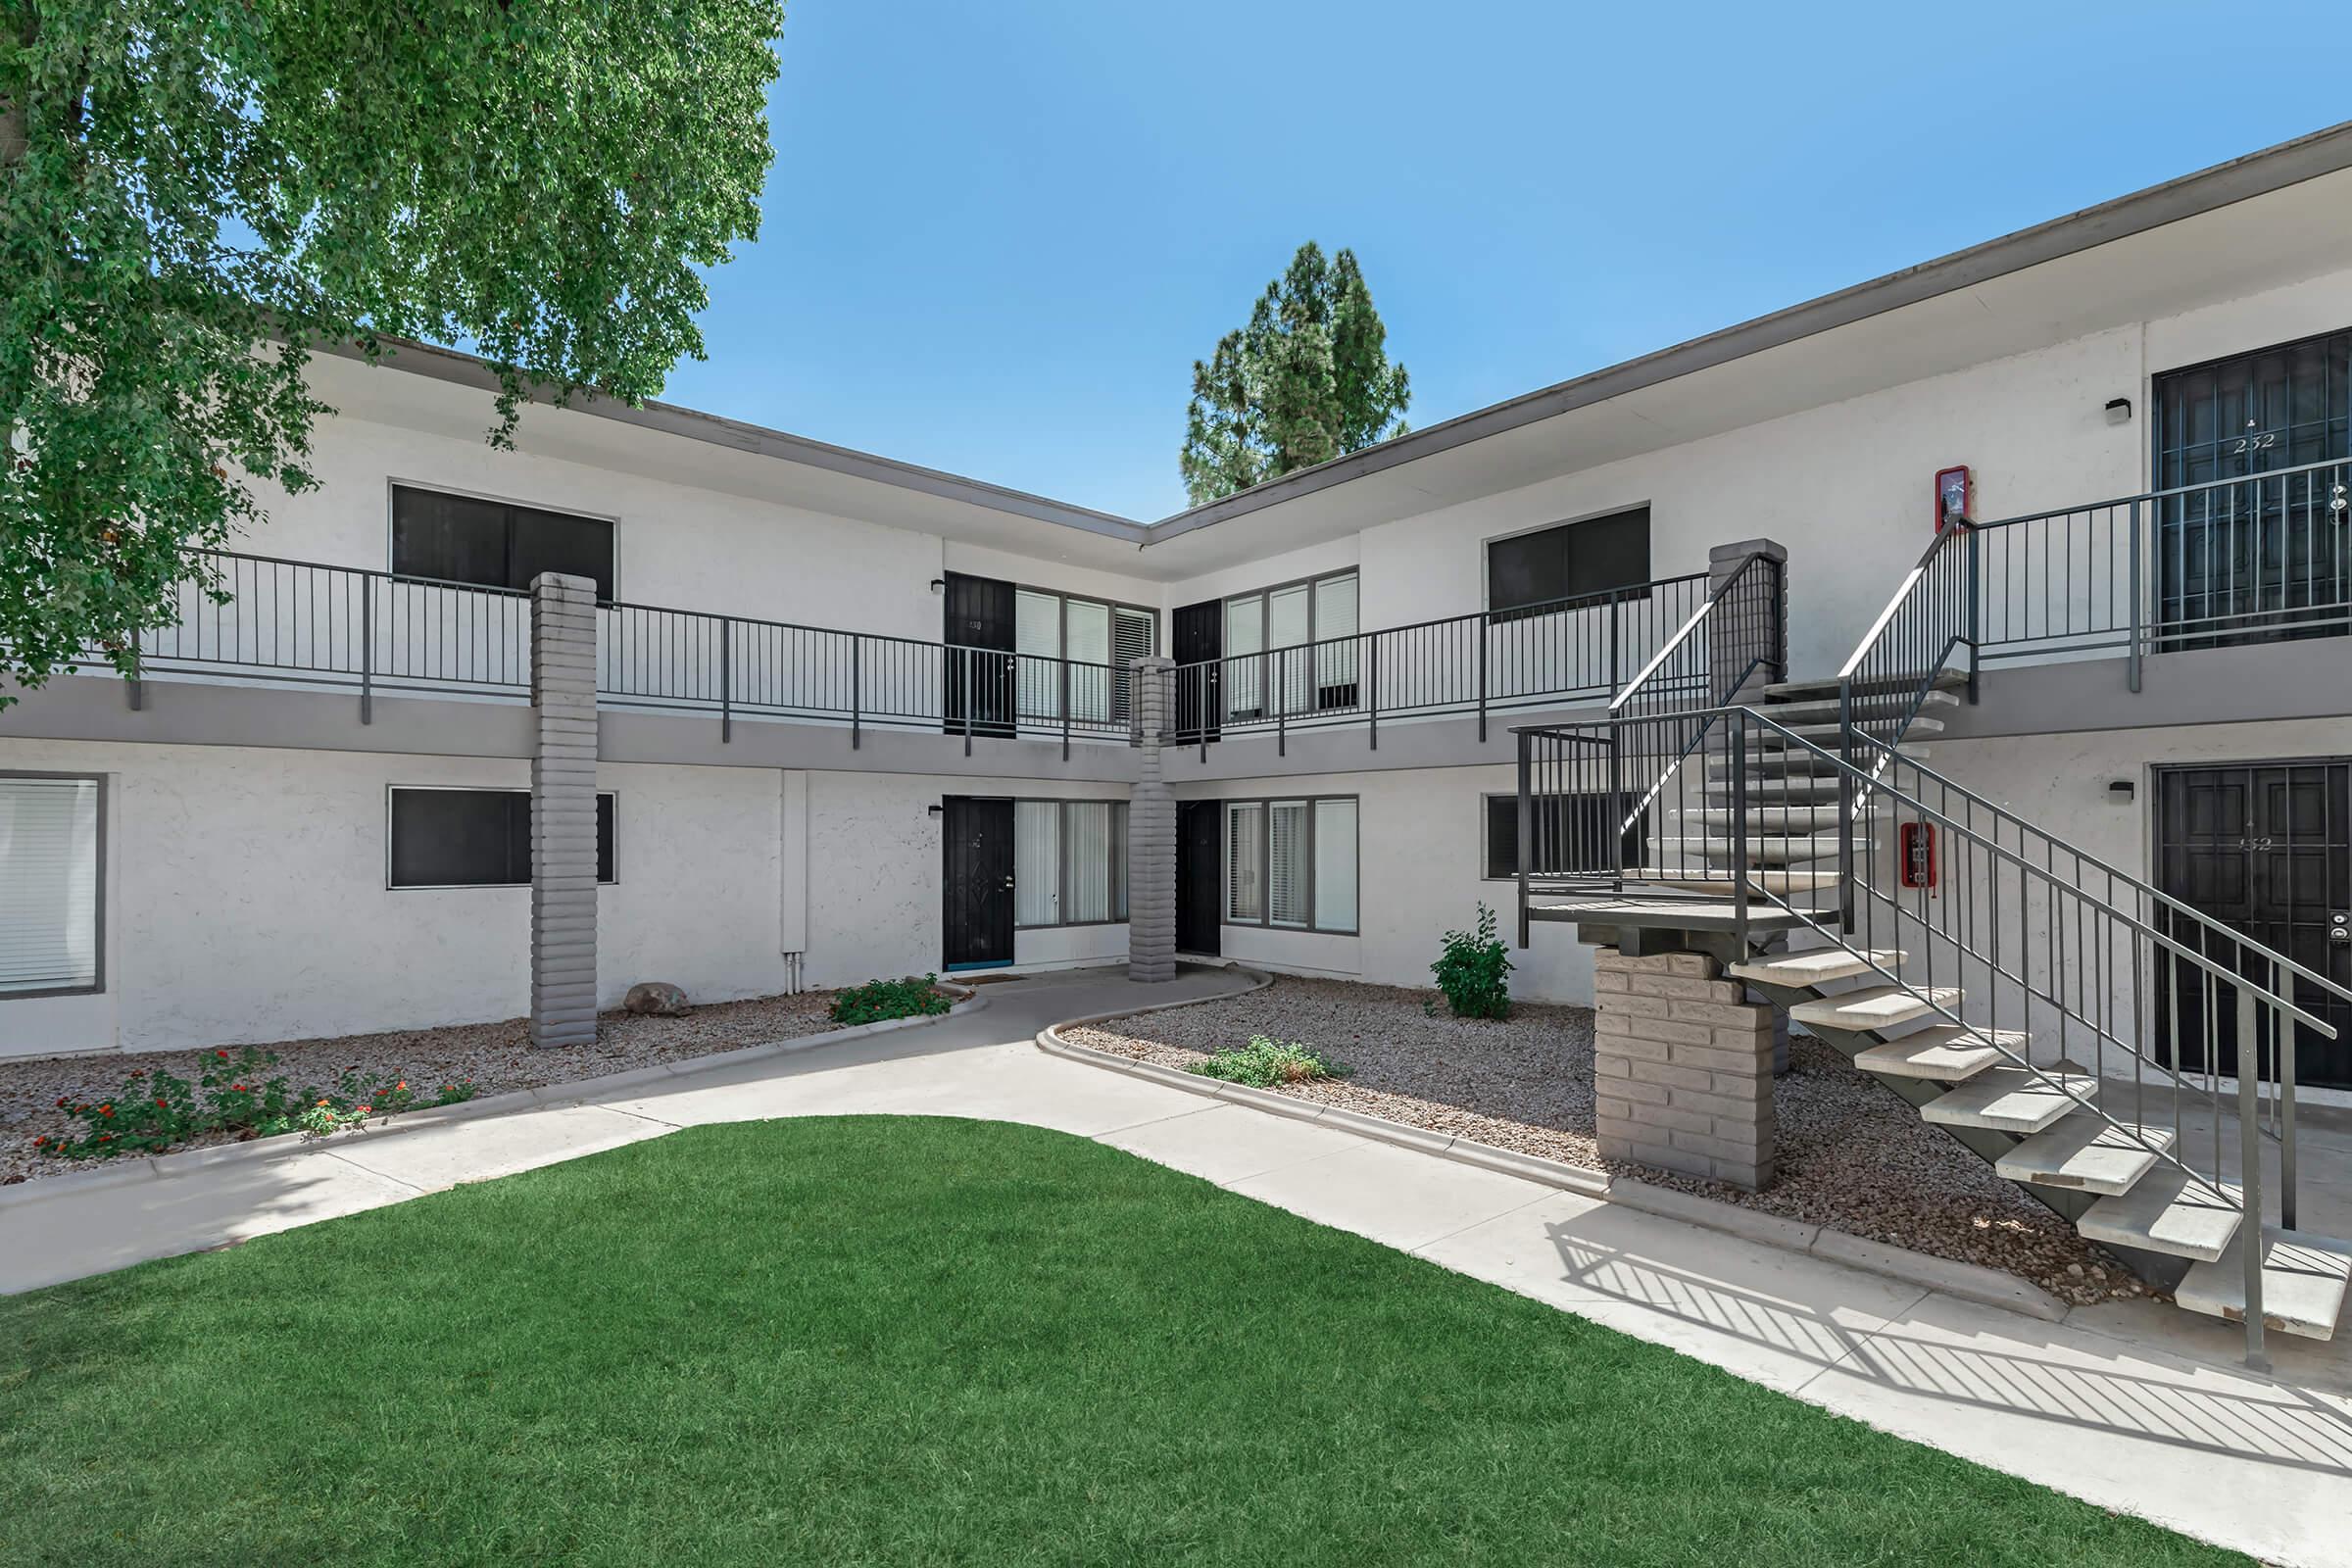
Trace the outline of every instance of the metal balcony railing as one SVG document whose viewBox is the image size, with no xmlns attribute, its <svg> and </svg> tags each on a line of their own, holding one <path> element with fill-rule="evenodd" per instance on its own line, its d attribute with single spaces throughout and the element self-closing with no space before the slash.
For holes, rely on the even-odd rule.
<svg viewBox="0 0 2352 1568">
<path fill-rule="evenodd" d="M 737 716 L 822 722 L 847 726 L 855 746 L 868 727 L 940 730 L 965 739 L 1013 736 L 1061 741 L 1130 741 L 1133 717 L 1131 674 L 1106 664 L 616 602 L 599 607 L 599 699 L 606 707 L 716 713 L 726 739 Z M 228 552 L 200 552 L 180 592 L 176 619 L 138 638 L 141 669 L 154 674 L 344 688 L 357 692 L 366 722 L 377 692 L 423 693 L 527 701 L 530 688 L 530 605 L 528 593 Z"/>
<path fill-rule="evenodd" d="M 1489 713 L 1610 698 L 1686 625 L 1707 597 L 1707 574 L 1694 572 L 1505 611 L 1488 611 L 1179 665 L 1175 671 L 1168 739 L 1199 746 L 1233 735 L 1273 735 L 1284 753 L 1290 732 L 1360 724 L 1375 750 L 1383 720 L 1476 713 L 1482 743 Z"/>
</svg>

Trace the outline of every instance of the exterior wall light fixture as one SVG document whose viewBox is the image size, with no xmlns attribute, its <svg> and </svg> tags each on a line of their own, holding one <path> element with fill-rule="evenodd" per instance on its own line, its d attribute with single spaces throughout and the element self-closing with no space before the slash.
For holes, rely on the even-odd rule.
<svg viewBox="0 0 2352 1568">
<path fill-rule="evenodd" d="M 2131 420 L 2132 414 L 2132 405 L 2131 399 L 2119 397 L 2109 400 L 2105 406 L 2106 421 L 2112 425 L 2123 425 Z"/>
</svg>

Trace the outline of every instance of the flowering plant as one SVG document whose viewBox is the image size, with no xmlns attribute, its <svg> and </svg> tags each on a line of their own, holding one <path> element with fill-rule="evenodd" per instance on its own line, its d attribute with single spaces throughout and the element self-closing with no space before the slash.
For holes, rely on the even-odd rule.
<svg viewBox="0 0 2352 1568">
<path fill-rule="evenodd" d="M 404 1077 L 346 1070 L 331 1090 L 309 1086 L 291 1090 L 286 1074 L 273 1072 L 280 1056 L 249 1046 L 234 1054 L 224 1048 L 209 1052 L 194 1084 L 162 1069 L 133 1071 L 114 1096 L 90 1099 L 61 1096 L 55 1105 L 81 1126 L 78 1136 L 56 1138 L 41 1134 L 32 1141 L 37 1152 L 73 1160 L 163 1152 L 210 1134 L 224 1133 L 244 1138 L 271 1136 L 298 1131 L 315 1138 L 362 1126 L 369 1116 L 386 1117 L 415 1107 L 421 1100 Z M 450 1104 L 471 1099 L 475 1092 L 470 1078 L 443 1084 L 429 1103 Z"/>
</svg>

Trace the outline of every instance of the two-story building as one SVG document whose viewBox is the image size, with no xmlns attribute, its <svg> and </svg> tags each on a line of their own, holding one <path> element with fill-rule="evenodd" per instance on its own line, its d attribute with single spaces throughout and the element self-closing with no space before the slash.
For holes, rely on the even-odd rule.
<svg viewBox="0 0 2352 1568">
<path fill-rule="evenodd" d="M 519 1015 L 530 997 L 531 583 L 551 571 L 595 583 L 596 995 L 664 978 L 709 1001 L 911 972 L 1044 968 L 1126 957 L 1133 890 L 1173 880 L 1178 951 L 1287 970 L 1411 986 L 1482 901 L 1514 920 L 1522 820 L 1513 725 L 1599 714 L 1640 681 L 1689 669 L 1694 704 L 1718 700 L 1689 635 L 1753 553 L 1775 567 L 1762 636 L 1776 678 L 1836 677 L 1870 641 L 1942 525 L 1979 523 L 1968 578 L 1973 699 L 1936 710 L 1936 766 L 2051 836 L 2352 980 L 2352 125 L 2303 139 L 1500 404 L 1160 521 L 1144 523 L 665 405 L 528 408 L 513 453 L 486 446 L 494 382 L 475 361 L 433 348 L 318 361 L 318 490 L 269 499 L 270 524 L 215 563 L 221 598 L 189 591 L 181 623 L 148 638 L 146 678 L 62 677 L 0 713 L 0 1054 L 273 1040 Z M 1564 928 L 1538 923 L 1514 978 L 1522 996 L 1588 1001 L 1592 961 Z M 1174 861 L 1128 810 L 1149 749 L 1177 800 Z M 2352 1087 L 2352 1051 L 2313 1056 L 2305 1081 Z"/>
</svg>

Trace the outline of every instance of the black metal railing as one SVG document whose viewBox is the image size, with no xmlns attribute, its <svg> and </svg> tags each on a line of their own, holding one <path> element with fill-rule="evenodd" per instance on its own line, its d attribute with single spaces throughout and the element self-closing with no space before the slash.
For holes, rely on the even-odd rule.
<svg viewBox="0 0 2352 1568">
<path fill-rule="evenodd" d="M 2335 1037 L 2319 1008 L 2352 992 L 1930 770 L 1889 743 L 1854 732 L 1849 759 L 1749 709 L 1521 729 L 1521 908 L 1558 899 L 1574 906 L 1641 885 L 1641 897 L 1702 899 L 1732 912 L 1735 940 L 1745 949 L 1760 922 L 1803 927 L 1853 955 L 2049 1090 L 2070 1096 L 2158 1161 L 2181 1171 L 2200 1200 L 2237 1209 L 2245 1239 L 2248 1357 L 2262 1357 L 2259 1225 L 2271 1214 L 2290 1230 L 2298 1217 L 2294 1103 L 2298 1054 Z M 1721 735 L 1704 776 L 1648 762 L 1670 749 L 1648 731 L 1696 723 Z M 1933 877 L 1905 855 L 1903 824 L 1932 829 L 1938 849 Z M 2263 1139 L 2278 1145 L 2277 1198 L 2265 1199 Z M 2229 1113 L 2240 1122 L 2233 1151 L 2221 1126 Z"/>
<path fill-rule="evenodd" d="M 1489 713 L 1609 698 L 1686 624 L 1707 597 L 1707 574 L 1695 572 L 1506 611 L 1481 612 L 1177 666 L 1168 739 L 1200 746 L 1229 735 L 1272 734 L 1285 752 L 1290 731 L 1361 724 L 1376 749 L 1382 721 L 1475 712 L 1483 743 Z"/>
<path fill-rule="evenodd" d="M 728 739 L 736 716 L 821 722 L 847 726 L 856 745 L 866 727 L 937 729 L 965 739 L 1017 736 L 1062 742 L 1132 740 L 1133 672 L 1092 662 L 615 602 L 599 607 L 598 693 L 610 708 L 715 712 Z M 180 588 L 177 617 L 137 639 L 142 673 L 355 689 L 368 721 L 375 692 L 429 693 L 527 700 L 530 689 L 530 595 L 520 592 L 228 552 L 196 552 Z M 106 665 L 100 649 L 84 667 Z"/>
</svg>

